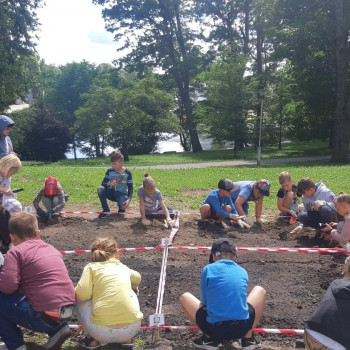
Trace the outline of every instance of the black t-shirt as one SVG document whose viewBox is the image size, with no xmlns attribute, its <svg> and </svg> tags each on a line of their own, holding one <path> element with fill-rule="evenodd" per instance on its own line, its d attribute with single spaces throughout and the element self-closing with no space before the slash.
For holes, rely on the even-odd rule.
<svg viewBox="0 0 350 350">
<path fill-rule="evenodd" d="M 287 191 L 282 188 L 281 187 L 277 193 L 277 197 L 280 198 L 285 198 L 285 197 L 288 192 L 289 191 Z M 292 191 L 294 194 L 294 198 L 298 197 L 302 197 L 301 196 L 298 192 L 297 190 L 297 186 L 293 184 L 292 187 Z"/>
</svg>

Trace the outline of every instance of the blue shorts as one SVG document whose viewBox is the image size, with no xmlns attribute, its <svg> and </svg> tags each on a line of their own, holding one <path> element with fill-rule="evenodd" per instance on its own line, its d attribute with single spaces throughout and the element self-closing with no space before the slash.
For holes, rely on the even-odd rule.
<svg viewBox="0 0 350 350">
<path fill-rule="evenodd" d="M 200 329 L 207 335 L 212 339 L 216 341 L 232 340 L 241 339 L 246 333 L 252 329 L 255 318 L 255 310 L 253 306 L 248 303 L 249 314 L 249 318 L 245 320 L 231 320 L 213 323 L 207 322 L 207 310 L 205 305 L 199 308 L 196 314 L 196 322 Z"/>
</svg>

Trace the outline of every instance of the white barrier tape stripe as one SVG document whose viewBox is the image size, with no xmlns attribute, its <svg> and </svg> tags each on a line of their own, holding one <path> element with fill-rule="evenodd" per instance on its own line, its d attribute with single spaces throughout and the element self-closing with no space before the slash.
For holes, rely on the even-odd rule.
<svg viewBox="0 0 350 350">
<path fill-rule="evenodd" d="M 166 255 L 164 264 L 162 280 L 160 294 L 160 301 L 159 305 L 158 314 L 161 314 L 162 312 L 162 307 L 164 298 L 165 286 L 166 279 L 167 273 L 167 267 L 168 255 L 169 251 L 168 247 L 164 250 L 166 251 Z"/>
<path fill-rule="evenodd" d="M 164 270 L 166 266 L 166 261 L 168 253 L 168 247 L 165 247 L 164 251 L 163 252 L 162 263 L 161 268 L 159 281 L 157 295 L 156 309 L 155 313 L 158 314 L 160 313 L 161 305 L 162 286 L 163 284 Z"/>
<path fill-rule="evenodd" d="M 269 252 L 282 252 L 305 253 L 338 253 L 349 254 L 350 252 L 343 248 L 282 248 L 276 248 L 254 247 L 239 247 L 235 249 L 238 251 L 246 251 Z M 165 248 L 164 246 L 160 245 L 155 247 L 146 247 L 124 248 L 120 248 L 119 251 L 140 251 L 161 250 Z M 169 249 L 182 250 L 211 250 L 211 247 L 199 246 L 168 246 Z M 91 251 L 89 250 L 69 250 L 65 251 L 60 251 L 61 254 L 90 253 Z"/>
<path fill-rule="evenodd" d="M 303 329 L 276 329 L 260 328 L 256 328 L 252 331 L 255 333 L 277 334 L 290 334 L 301 335 L 305 334 Z M 194 326 L 169 326 L 163 325 L 165 326 L 141 326 L 141 329 L 165 329 L 184 330 L 199 330 L 199 328 Z M 70 325 L 68 326 L 72 329 L 80 329 L 84 327 L 81 325 Z"/>
<path fill-rule="evenodd" d="M 168 258 L 169 246 L 166 246 L 165 246 L 162 263 L 162 267 L 158 290 L 157 301 L 156 314 L 161 314 L 163 301 L 164 297 L 165 284 L 166 276 L 167 260 Z M 175 225 L 171 230 L 169 237 L 169 245 L 173 242 L 175 236 L 179 229 L 179 221 L 180 213 L 179 211 L 175 211 Z"/>
</svg>

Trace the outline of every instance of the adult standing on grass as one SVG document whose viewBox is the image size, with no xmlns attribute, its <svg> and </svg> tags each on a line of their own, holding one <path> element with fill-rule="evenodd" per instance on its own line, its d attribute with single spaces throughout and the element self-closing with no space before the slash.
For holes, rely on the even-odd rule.
<svg viewBox="0 0 350 350">
<path fill-rule="evenodd" d="M 121 214 L 124 214 L 126 209 L 129 207 L 133 194 L 133 183 L 132 174 L 129 169 L 124 167 L 124 155 L 120 152 L 113 152 L 110 158 L 112 167 L 108 169 L 102 182 L 102 185 L 98 187 L 97 191 L 101 204 L 103 213 L 99 214 L 99 218 L 104 218 L 110 214 L 110 209 L 108 205 L 107 200 L 108 199 L 117 203 L 119 210 L 117 211 Z"/>
<path fill-rule="evenodd" d="M 241 339 L 242 350 L 253 350 L 261 347 L 261 343 L 254 338 L 253 331 L 261 318 L 265 305 L 266 293 L 265 289 L 256 285 L 247 297 L 247 289 L 249 281 L 247 271 L 241 267 L 236 262 L 237 259 L 236 250 L 232 241 L 226 238 L 219 238 L 213 243 L 210 256 L 209 265 L 205 266 L 201 274 L 201 301 L 191 294 L 187 293 L 183 294 L 180 298 L 181 305 L 186 315 L 193 324 L 198 326 L 204 334 L 200 337 L 193 340 L 193 346 L 200 349 L 215 350 L 219 349 L 219 343 L 224 344 L 234 340 Z"/>
<path fill-rule="evenodd" d="M 261 227 L 262 221 L 261 214 L 262 216 L 263 201 L 264 197 L 270 195 L 270 186 L 271 188 L 270 181 L 263 179 L 256 181 L 239 181 L 235 183 L 238 188 L 231 193 L 231 199 L 235 206 L 239 216 L 245 216 L 244 220 L 248 225 L 253 226 L 253 221 L 250 216 L 248 216 L 249 202 L 251 201 L 255 202 L 255 212 L 256 224 Z"/>
<path fill-rule="evenodd" d="M 11 139 L 9 135 L 13 126 L 15 125 L 14 121 L 10 118 L 4 115 L 0 115 L 0 132 L 1 136 L 0 141 L 0 159 L 7 155 L 11 153 L 14 153 Z"/>
</svg>

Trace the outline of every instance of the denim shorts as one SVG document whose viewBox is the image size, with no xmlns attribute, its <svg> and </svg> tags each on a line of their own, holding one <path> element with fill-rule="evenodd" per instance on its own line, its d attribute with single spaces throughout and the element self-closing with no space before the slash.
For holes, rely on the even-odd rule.
<svg viewBox="0 0 350 350">
<path fill-rule="evenodd" d="M 241 339 L 250 329 L 251 331 L 255 318 L 255 310 L 253 306 L 248 303 L 249 318 L 245 320 L 231 320 L 213 323 L 207 322 L 207 311 L 206 306 L 202 306 L 196 313 L 196 322 L 200 329 L 207 335 L 212 339 L 216 341 L 231 340 Z"/>
</svg>

